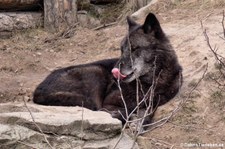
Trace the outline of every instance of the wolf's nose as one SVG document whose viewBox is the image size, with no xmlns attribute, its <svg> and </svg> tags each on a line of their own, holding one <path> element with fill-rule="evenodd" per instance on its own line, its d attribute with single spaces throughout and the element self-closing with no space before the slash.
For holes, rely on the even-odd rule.
<svg viewBox="0 0 225 149">
<path fill-rule="evenodd" d="M 117 79 L 122 79 L 126 78 L 126 75 L 121 74 L 119 69 L 117 68 L 113 68 L 111 72 L 112 72 L 113 76 Z"/>
</svg>

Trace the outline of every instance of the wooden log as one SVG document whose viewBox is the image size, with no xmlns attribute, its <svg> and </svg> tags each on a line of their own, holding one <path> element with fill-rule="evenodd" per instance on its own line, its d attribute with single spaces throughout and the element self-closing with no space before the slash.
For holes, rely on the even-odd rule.
<svg viewBox="0 0 225 149">
<path fill-rule="evenodd" d="M 145 6 L 153 0 L 127 0 L 128 4 L 130 4 L 132 6 L 132 10 L 135 11 L 136 11 L 141 8 Z"/>
<path fill-rule="evenodd" d="M 149 12 L 150 14 L 151 10 L 152 5 L 153 5 L 159 2 L 157 1 L 159 0 L 153 0 L 150 2 L 145 6 L 141 8 L 132 14 L 131 17 L 136 21 L 140 20 L 146 17 Z"/>
<path fill-rule="evenodd" d="M 24 10 L 32 10 L 40 8 L 43 2 L 43 0 L 0 0 L 0 11 L 9 11 Z"/>
<path fill-rule="evenodd" d="M 12 34 L 13 31 L 17 30 L 21 30 L 31 28 L 36 28 L 42 26 L 43 26 L 43 14 L 38 12 L 7 12 L 3 13 L 0 13 L 0 38 L 9 38 Z"/>
<path fill-rule="evenodd" d="M 44 28 L 49 31 L 52 32 L 58 32 L 64 30 L 69 27 L 73 26 L 77 21 L 77 15 L 76 17 L 77 11 L 77 7 L 76 0 L 44 0 L 44 9 L 45 13 L 44 20 Z"/>
</svg>

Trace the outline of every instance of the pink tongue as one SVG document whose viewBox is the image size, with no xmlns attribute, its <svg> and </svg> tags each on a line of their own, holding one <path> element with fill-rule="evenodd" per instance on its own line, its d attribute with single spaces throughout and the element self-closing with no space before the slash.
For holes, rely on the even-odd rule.
<svg viewBox="0 0 225 149">
<path fill-rule="evenodd" d="M 113 68 L 112 71 L 113 76 L 117 79 L 122 79 L 126 78 L 126 75 L 121 74 L 118 68 Z"/>
</svg>

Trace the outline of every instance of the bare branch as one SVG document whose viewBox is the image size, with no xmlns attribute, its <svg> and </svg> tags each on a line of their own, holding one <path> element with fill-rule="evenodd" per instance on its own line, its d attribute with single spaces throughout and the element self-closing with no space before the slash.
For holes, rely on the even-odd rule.
<svg viewBox="0 0 225 149">
<path fill-rule="evenodd" d="M 84 113 L 83 100 L 82 103 L 82 113 L 81 118 L 82 116 L 81 129 L 81 138 L 79 139 L 83 140 L 84 132 Z"/>
<path fill-rule="evenodd" d="M 217 85 L 218 88 L 223 87 L 225 86 L 225 84 L 223 84 L 218 80 L 222 77 L 221 76 L 224 76 L 224 74 L 222 74 L 222 71 L 220 77 L 219 78 L 215 78 L 210 75 L 209 76 L 210 79 L 214 81 L 215 81 L 218 86 Z"/>
<path fill-rule="evenodd" d="M 42 130 L 40 126 L 36 123 L 33 115 L 31 111 L 28 107 L 24 98 L 23 99 L 24 105 L 28 111 L 31 117 L 34 124 L 41 133 L 43 136 L 46 142 L 51 149 L 55 149 L 54 148 L 50 143 L 47 138 L 45 134 Z"/>
<path fill-rule="evenodd" d="M 202 76 L 196 84 L 191 90 L 188 95 L 187 98 L 184 99 L 180 101 L 176 108 L 167 116 L 153 123 L 145 125 L 146 126 L 155 126 L 153 127 L 152 128 L 141 133 L 142 134 L 153 130 L 157 128 L 162 126 L 169 121 L 171 117 L 175 115 L 183 106 L 190 97 L 192 93 L 199 85 L 203 79 L 208 69 L 208 62 L 205 69 L 205 70 L 202 75 Z"/>
<path fill-rule="evenodd" d="M 208 46 L 210 50 L 213 54 L 219 66 L 218 69 L 220 73 L 220 76 L 216 78 L 212 77 L 209 74 L 210 79 L 212 79 L 218 86 L 218 88 L 223 87 L 225 86 L 222 82 L 221 79 L 225 77 L 225 57 L 218 53 L 218 48 L 216 46 L 213 48 L 212 48 L 209 37 L 208 36 L 206 29 L 203 28 L 203 24 L 201 20 L 201 25 L 203 32 L 204 35 Z M 217 34 L 222 40 L 225 40 L 225 30 L 224 21 L 225 17 L 225 13 L 223 10 L 222 17 L 222 23 L 221 21 L 223 31 L 223 35 L 224 37 L 221 36 Z"/>
<path fill-rule="evenodd" d="M 203 32 L 204 35 L 208 46 L 211 51 L 214 55 L 214 57 L 215 57 L 218 62 L 219 60 L 219 62 L 225 69 L 225 65 L 224 62 L 220 59 L 224 59 L 222 56 L 217 53 L 217 48 L 215 47 L 216 48 L 212 48 L 209 37 L 207 33 L 207 30 L 203 28 L 203 24 L 201 20 L 201 25 Z"/>
<path fill-rule="evenodd" d="M 118 24 L 118 22 L 110 22 L 112 23 L 104 24 L 93 29 L 94 30 L 98 30 L 108 27 Z"/>
<path fill-rule="evenodd" d="M 124 105 L 125 110 L 126 118 L 128 118 L 128 110 L 125 99 L 124 100 L 122 89 L 120 85 L 120 78 L 117 79 L 117 84 L 119 89 L 122 101 Z"/>
<path fill-rule="evenodd" d="M 225 39 L 225 28 L 224 23 L 225 13 L 223 9 L 223 11 L 222 24 L 223 31 L 224 37 Z"/>
</svg>

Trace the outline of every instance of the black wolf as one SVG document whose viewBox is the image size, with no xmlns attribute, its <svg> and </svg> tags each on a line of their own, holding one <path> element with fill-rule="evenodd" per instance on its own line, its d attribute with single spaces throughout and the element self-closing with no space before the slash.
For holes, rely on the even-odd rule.
<svg viewBox="0 0 225 149">
<path fill-rule="evenodd" d="M 44 105 L 69 106 L 82 106 L 94 110 L 103 110 L 107 111 L 123 122 L 127 115 L 133 111 L 137 105 L 137 93 L 139 100 L 145 99 L 143 103 L 139 104 L 139 108 L 145 111 L 150 103 L 155 108 L 167 102 L 175 96 L 179 90 L 182 80 L 182 69 L 178 62 L 177 57 L 168 39 L 162 30 L 158 20 L 157 19 L 154 14 L 150 13 L 147 17 L 143 25 L 140 25 L 135 22 L 129 17 L 127 19 L 129 30 L 127 35 L 123 40 L 121 44 L 121 57 L 117 59 L 109 59 L 82 65 L 68 67 L 54 71 L 37 87 L 34 93 L 33 102 Z M 145 119 L 145 123 L 150 123 L 150 116 Z M 125 109 L 124 102 L 127 104 L 127 113 Z M 117 87 L 119 82 L 121 90 Z M 154 101 L 151 103 L 149 102 L 150 98 Z"/>
</svg>

